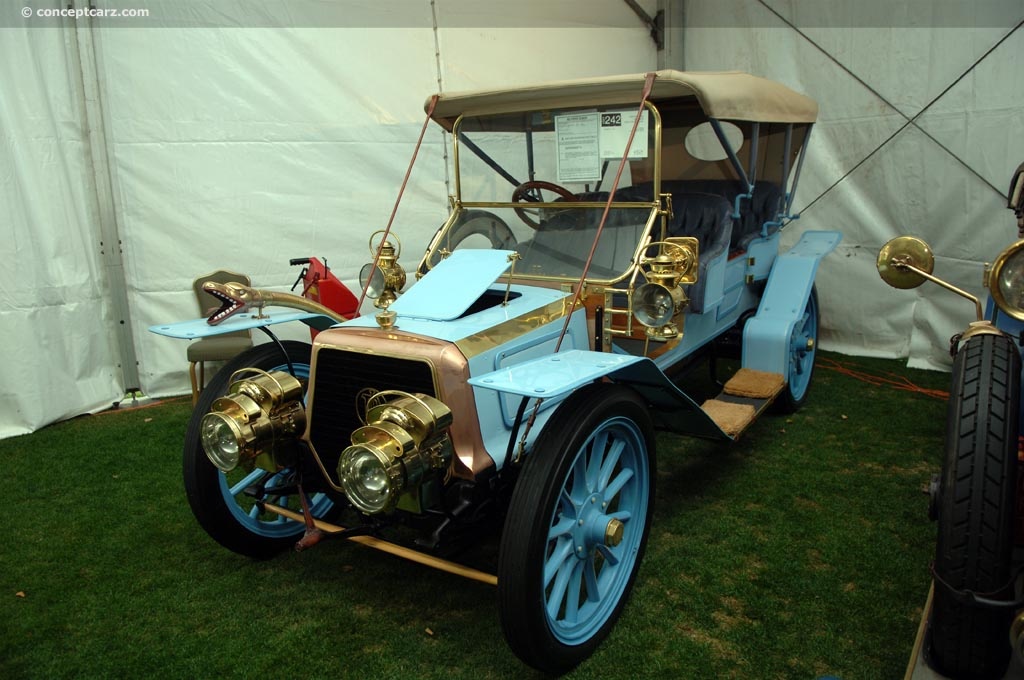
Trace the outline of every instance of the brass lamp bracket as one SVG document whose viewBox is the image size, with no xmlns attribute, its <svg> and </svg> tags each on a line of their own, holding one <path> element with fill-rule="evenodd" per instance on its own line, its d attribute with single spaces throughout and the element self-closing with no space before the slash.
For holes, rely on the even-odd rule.
<svg viewBox="0 0 1024 680">
<path fill-rule="evenodd" d="M 698 248 L 698 240 L 694 237 L 671 237 L 661 241 L 653 242 L 648 246 L 647 250 L 657 247 L 657 254 L 652 257 L 640 257 L 639 266 L 646 280 L 651 283 L 657 283 L 671 289 L 681 284 L 691 284 L 697 282 Z"/>
</svg>

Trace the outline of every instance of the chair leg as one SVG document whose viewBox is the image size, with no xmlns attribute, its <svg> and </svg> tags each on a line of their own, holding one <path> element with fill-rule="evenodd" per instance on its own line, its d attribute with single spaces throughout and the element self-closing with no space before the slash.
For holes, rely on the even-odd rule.
<svg viewBox="0 0 1024 680">
<path fill-rule="evenodd" d="M 191 381 L 192 395 L 192 403 L 195 407 L 199 393 L 199 387 L 197 382 L 196 369 L 196 362 L 190 362 L 189 371 Z M 198 363 L 202 366 L 202 362 Z"/>
</svg>

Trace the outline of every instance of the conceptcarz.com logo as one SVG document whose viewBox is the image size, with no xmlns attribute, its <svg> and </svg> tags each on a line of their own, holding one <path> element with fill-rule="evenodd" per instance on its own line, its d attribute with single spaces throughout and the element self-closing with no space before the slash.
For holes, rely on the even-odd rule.
<svg viewBox="0 0 1024 680">
<path fill-rule="evenodd" d="M 92 7 L 34 8 L 26 6 L 21 9 L 21 16 L 26 19 L 33 18 L 68 18 L 72 19 L 95 18 L 149 17 L 149 8 L 102 8 Z"/>
</svg>

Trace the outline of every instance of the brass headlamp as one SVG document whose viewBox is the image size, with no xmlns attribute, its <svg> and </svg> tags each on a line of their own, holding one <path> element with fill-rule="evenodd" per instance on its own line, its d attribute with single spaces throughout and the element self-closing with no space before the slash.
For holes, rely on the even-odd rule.
<svg viewBox="0 0 1024 680">
<path fill-rule="evenodd" d="M 651 340 L 663 341 L 678 336 L 679 330 L 671 320 L 685 307 L 689 300 L 680 285 L 693 283 L 697 281 L 698 241 L 693 237 L 672 237 L 664 241 L 653 243 L 648 248 L 658 247 L 656 256 L 641 259 L 640 266 L 647 282 L 637 289 L 633 297 L 633 315 L 639 323 L 647 328 L 647 335 Z"/>
<path fill-rule="evenodd" d="M 453 449 L 448 434 L 452 421 L 451 410 L 439 400 L 424 394 L 410 394 L 398 391 L 384 391 L 372 396 L 366 407 L 365 425 L 351 434 L 352 446 L 346 448 L 340 457 L 338 471 L 342 486 L 353 505 L 366 514 L 387 512 L 394 509 L 403 493 L 415 490 L 429 472 L 446 469 L 450 463 Z"/>
<path fill-rule="evenodd" d="M 229 472 L 240 465 L 250 468 L 257 464 L 265 469 L 273 470 L 290 463 L 282 458 L 292 452 L 288 446 L 278 446 L 291 441 L 304 431 L 306 423 L 305 413 L 301 401 L 303 386 L 296 378 L 285 372 L 275 371 L 270 373 L 254 368 L 246 368 L 232 375 L 232 383 L 226 395 L 215 400 L 210 411 L 200 421 L 201 443 L 208 458 L 220 471 Z M 256 373 L 253 377 L 234 380 L 241 373 Z"/>
<path fill-rule="evenodd" d="M 398 293 L 406 284 L 406 273 L 398 262 L 401 250 L 400 241 L 395 237 L 397 248 L 389 241 L 383 241 L 377 249 L 373 245 L 373 238 L 378 234 L 384 234 L 381 229 L 370 236 L 370 251 L 376 260 L 376 267 L 372 261 L 363 266 L 359 277 L 360 285 L 367 291 L 366 296 L 375 300 L 374 306 L 381 309 L 385 309 L 397 299 Z"/>
<path fill-rule="evenodd" d="M 988 271 L 986 284 L 990 291 L 993 300 L 1002 312 L 1018 320 L 1024 320 L 1024 239 L 1013 244 L 1000 253 Z"/>
</svg>

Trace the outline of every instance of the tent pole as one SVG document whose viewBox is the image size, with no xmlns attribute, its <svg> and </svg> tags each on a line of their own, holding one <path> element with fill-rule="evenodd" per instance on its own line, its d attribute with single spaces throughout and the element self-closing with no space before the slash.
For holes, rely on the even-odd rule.
<svg viewBox="0 0 1024 680">
<path fill-rule="evenodd" d="M 74 21 L 70 32 L 76 59 L 80 68 L 81 93 L 88 133 L 87 153 L 92 166 L 96 208 L 100 227 L 100 252 L 106 271 L 107 283 L 116 322 L 113 330 L 120 359 L 121 386 L 126 394 L 140 391 L 138 365 L 132 328 L 117 210 L 114 198 L 116 178 L 111 163 L 112 153 L 108 132 L 109 122 L 104 109 L 100 82 L 95 29 L 91 18 L 83 17 Z M 90 5 L 87 0 L 82 5 Z"/>
<path fill-rule="evenodd" d="M 662 43 L 657 52 L 657 69 L 666 69 L 685 70 L 684 55 L 684 8 L 685 0 L 658 0 L 657 7 L 657 13 L 661 20 Z"/>
</svg>

